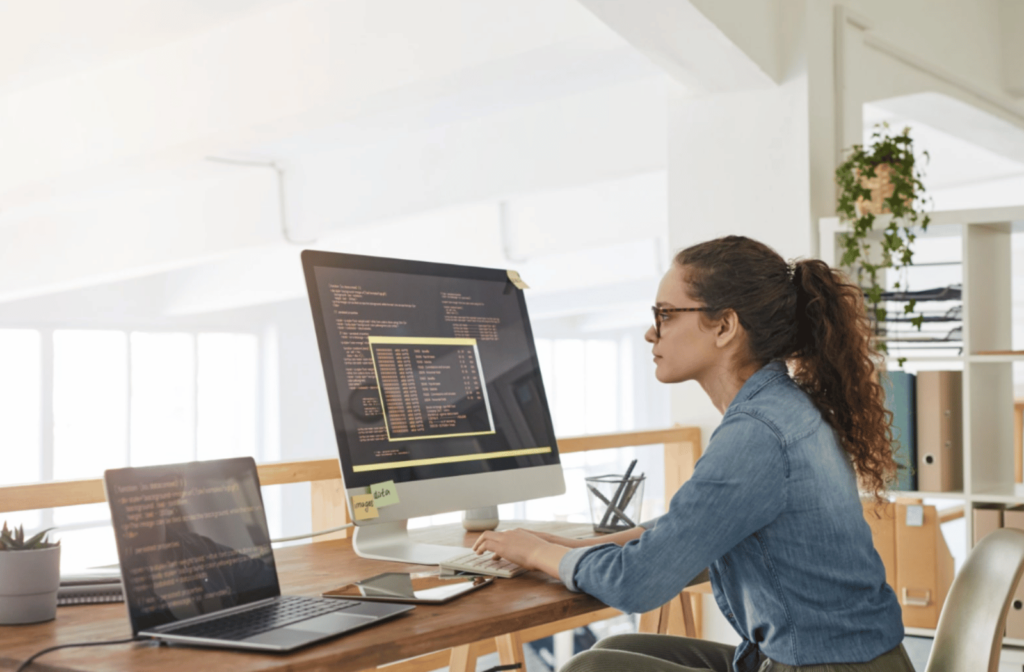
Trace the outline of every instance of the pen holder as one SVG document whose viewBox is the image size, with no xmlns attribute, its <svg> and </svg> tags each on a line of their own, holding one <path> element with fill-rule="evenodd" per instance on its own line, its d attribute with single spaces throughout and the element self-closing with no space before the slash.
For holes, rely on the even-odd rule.
<svg viewBox="0 0 1024 672">
<path fill-rule="evenodd" d="M 587 486 L 594 530 L 599 533 L 611 533 L 633 528 L 638 524 L 643 497 L 644 475 L 638 475 L 626 479 L 621 475 L 606 475 L 585 478 Z"/>
</svg>

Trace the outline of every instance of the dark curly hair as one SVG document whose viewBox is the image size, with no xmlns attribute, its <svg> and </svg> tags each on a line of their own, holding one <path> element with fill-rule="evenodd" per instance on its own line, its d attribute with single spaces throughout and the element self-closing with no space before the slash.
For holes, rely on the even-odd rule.
<svg viewBox="0 0 1024 672">
<path fill-rule="evenodd" d="M 726 309 L 734 310 L 747 335 L 749 361 L 739 363 L 763 365 L 776 360 L 788 363 L 795 381 L 809 396 L 828 424 L 836 430 L 842 447 L 849 455 L 865 489 L 879 500 L 899 468 L 893 457 L 891 414 L 884 406 L 885 393 L 878 377 L 883 358 L 870 344 L 871 333 L 861 288 L 849 282 L 841 272 L 816 259 L 799 260 L 792 267 L 772 248 L 746 237 L 730 236 L 694 245 L 679 252 L 674 261 L 685 270 L 690 296 L 714 310 L 704 313 L 705 319 L 714 320 Z"/>
</svg>

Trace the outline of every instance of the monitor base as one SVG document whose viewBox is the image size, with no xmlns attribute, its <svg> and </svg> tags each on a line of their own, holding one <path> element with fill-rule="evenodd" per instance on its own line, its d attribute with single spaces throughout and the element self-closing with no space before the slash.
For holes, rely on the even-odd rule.
<svg viewBox="0 0 1024 672">
<path fill-rule="evenodd" d="M 488 507 L 469 509 L 463 512 L 463 526 L 467 531 L 474 532 L 479 532 L 497 529 L 500 521 L 498 509 L 497 505 Z"/>
<path fill-rule="evenodd" d="M 428 544 L 414 541 L 408 536 L 407 521 L 403 520 L 364 526 L 357 526 L 353 536 L 353 549 L 360 557 L 372 559 L 415 564 L 436 565 L 445 560 L 467 553 L 469 549 L 463 547 Z"/>
</svg>

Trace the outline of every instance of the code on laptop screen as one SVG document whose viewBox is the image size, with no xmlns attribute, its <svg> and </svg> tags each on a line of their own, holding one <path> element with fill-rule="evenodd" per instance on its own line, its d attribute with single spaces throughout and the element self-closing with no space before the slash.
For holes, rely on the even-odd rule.
<svg viewBox="0 0 1024 672">
<path fill-rule="evenodd" d="M 256 470 L 252 458 L 235 459 L 106 471 L 105 480 L 119 554 L 125 594 L 134 633 L 167 623 L 279 595 L 279 588 Z"/>
</svg>

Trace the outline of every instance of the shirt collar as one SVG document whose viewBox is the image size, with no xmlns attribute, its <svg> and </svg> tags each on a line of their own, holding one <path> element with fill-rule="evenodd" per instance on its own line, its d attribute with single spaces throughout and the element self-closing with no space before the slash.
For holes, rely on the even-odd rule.
<svg viewBox="0 0 1024 672">
<path fill-rule="evenodd" d="M 785 362 L 779 360 L 770 362 L 752 375 L 743 385 L 730 404 L 730 407 L 747 400 L 753 397 L 763 388 L 781 376 L 788 376 L 788 369 Z"/>
</svg>

